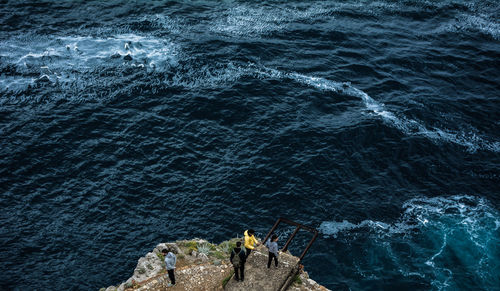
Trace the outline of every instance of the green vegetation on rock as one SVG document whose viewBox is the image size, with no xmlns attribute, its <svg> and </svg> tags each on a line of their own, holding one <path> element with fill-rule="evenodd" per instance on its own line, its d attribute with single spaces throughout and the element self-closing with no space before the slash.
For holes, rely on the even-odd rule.
<svg viewBox="0 0 500 291">
<path fill-rule="evenodd" d="M 296 284 L 301 285 L 302 283 L 302 281 L 299 274 L 297 274 L 294 278 L 293 282 Z"/>
<path fill-rule="evenodd" d="M 223 279 L 222 284 L 223 288 L 225 288 L 225 287 L 234 274 L 234 270 L 231 270 L 230 274 Z"/>
<path fill-rule="evenodd" d="M 127 283 L 123 286 L 126 288 L 132 288 L 134 285 L 130 282 L 128 283 Z"/>
<path fill-rule="evenodd" d="M 192 251 L 193 250 L 197 251 L 197 242 L 195 241 L 183 241 L 178 243 L 179 246 L 186 248 Z"/>
<path fill-rule="evenodd" d="M 204 254 L 208 256 L 210 254 L 211 248 L 211 247 L 209 243 L 200 243 L 202 244 L 198 244 L 197 248 L 199 253 L 200 253 Z"/>
<path fill-rule="evenodd" d="M 165 258 L 163 254 L 161 253 L 157 253 L 158 258 L 163 262 Z"/>
<path fill-rule="evenodd" d="M 229 254 L 227 254 L 222 251 L 216 251 L 212 253 L 214 254 L 213 255 L 218 259 L 223 260 L 228 258 Z"/>
</svg>

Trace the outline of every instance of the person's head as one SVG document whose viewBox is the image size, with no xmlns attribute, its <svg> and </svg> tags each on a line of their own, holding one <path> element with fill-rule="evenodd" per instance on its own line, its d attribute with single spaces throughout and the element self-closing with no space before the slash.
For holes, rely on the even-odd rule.
<svg viewBox="0 0 500 291">
<path fill-rule="evenodd" d="M 241 242 L 239 241 L 237 242 L 236 243 L 236 247 L 239 248 L 241 247 Z"/>
<path fill-rule="evenodd" d="M 251 229 L 249 229 L 248 232 L 249 235 L 254 235 L 255 234 L 255 230 Z"/>
<path fill-rule="evenodd" d="M 165 255 L 170 251 L 168 250 L 170 249 L 166 248 L 162 250 L 162 254 Z"/>
<path fill-rule="evenodd" d="M 274 242 L 278 240 L 278 236 L 275 234 L 273 234 L 271 238 L 271 242 L 272 241 Z"/>
</svg>

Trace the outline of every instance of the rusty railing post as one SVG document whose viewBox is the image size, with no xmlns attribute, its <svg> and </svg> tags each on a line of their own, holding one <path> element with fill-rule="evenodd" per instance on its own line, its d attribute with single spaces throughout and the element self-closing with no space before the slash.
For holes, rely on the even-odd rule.
<svg viewBox="0 0 500 291">
<path fill-rule="evenodd" d="M 290 243 L 297 233 L 299 231 L 300 227 L 301 226 L 297 226 L 295 230 L 289 238 L 284 246 L 282 250 L 284 252 L 286 252 L 288 247 Z"/>
<path fill-rule="evenodd" d="M 273 233 L 280 223 L 282 219 L 281 217 L 277 219 L 277 220 L 271 229 L 266 236 L 262 242 L 262 244 L 266 244 L 265 243 L 272 233 Z"/>
<path fill-rule="evenodd" d="M 299 258 L 299 259 L 301 262 L 306 253 L 312 245 L 316 238 L 317 238 L 318 234 L 317 230 L 316 232 L 315 230 L 314 235 L 312 239 L 306 247 L 305 249 Z"/>
<path fill-rule="evenodd" d="M 286 252 L 291 242 L 294 238 L 300 229 L 305 230 L 314 234 L 313 237 L 304 250 L 299 258 L 299 261 L 302 261 L 303 258 L 312 245 L 314 241 L 315 241 L 319 234 L 318 230 L 312 227 L 304 225 L 288 219 L 280 217 L 275 223 L 262 242 L 264 244 L 268 240 L 271 235 L 282 222 L 292 226 L 296 226 L 294 231 L 288 239 L 283 247 L 282 252 Z"/>
</svg>

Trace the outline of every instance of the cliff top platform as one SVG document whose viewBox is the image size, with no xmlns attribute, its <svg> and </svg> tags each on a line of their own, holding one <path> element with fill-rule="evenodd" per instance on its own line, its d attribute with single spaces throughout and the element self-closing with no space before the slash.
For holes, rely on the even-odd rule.
<svg viewBox="0 0 500 291">
<path fill-rule="evenodd" d="M 155 291 L 159 290 L 184 291 L 227 290 L 231 291 L 244 290 L 260 290 L 279 291 L 290 290 L 294 291 L 319 290 L 327 290 L 326 288 L 309 279 L 307 273 L 303 271 L 298 258 L 288 253 L 280 253 L 278 269 L 272 265 L 270 269 L 267 268 L 268 251 L 266 247 L 262 246 L 257 247 L 250 255 L 245 266 L 245 281 L 239 282 L 233 279 L 233 268 L 229 260 L 230 253 L 237 241 L 242 240 L 237 238 L 216 245 L 200 239 L 178 241 L 174 243 L 161 243 L 151 252 L 140 258 L 132 276 L 126 281 L 117 286 L 103 288 L 99 291 L 117 291 L 148 290 Z M 176 278 L 176 286 L 167 287 L 169 281 L 164 264 L 161 251 L 168 247 L 177 255 L 177 261 L 175 274 Z"/>
</svg>

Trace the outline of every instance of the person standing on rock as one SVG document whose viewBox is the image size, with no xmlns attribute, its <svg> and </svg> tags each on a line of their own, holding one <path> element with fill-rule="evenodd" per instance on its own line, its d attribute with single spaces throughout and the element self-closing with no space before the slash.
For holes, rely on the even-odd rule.
<svg viewBox="0 0 500 291">
<path fill-rule="evenodd" d="M 248 257 L 253 249 L 256 247 L 254 246 L 259 246 L 260 244 L 255 237 L 255 232 L 253 229 L 249 229 L 244 232 L 245 243 L 244 246 L 246 250 L 246 257 Z"/>
<path fill-rule="evenodd" d="M 244 265 L 246 261 L 246 256 L 245 252 L 241 249 L 241 242 L 236 242 L 236 247 L 232 250 L 230 258 L 230 262 L 232 263 L 234 268 L 235 276 L 236 281 L 240 281 L 238 280 L 244 281 Z"/>
<path fill-rule="evenodd" d="M 171 287 L 175 285 L 176 284 L 175 280 L 175 276 L 174 272 L 176 263 L 176 257 L 174 253 L 168 249 L 163 249 L 162 252 L 165 258 L 165 264 L 171 284 L 170 282 L 167 286 L 167 287 Z"/>
<path fill-rule="evenodd" d="M 278 250 L 278 246 L 277 242 L 278 240 L 278 236 L 275 234 L 273 234 L 271 238 L 271 239 L 266 242 L 266 247 L 268 248 L 269 252 L 269 254 L 267 268 L 270 268 L 273 258 L 275 261 L 275 267 L 278 267 L 278 254 L 279 256 Z"/>
</svg>

